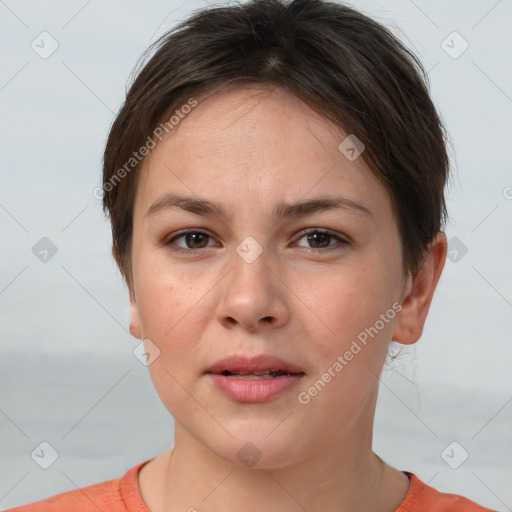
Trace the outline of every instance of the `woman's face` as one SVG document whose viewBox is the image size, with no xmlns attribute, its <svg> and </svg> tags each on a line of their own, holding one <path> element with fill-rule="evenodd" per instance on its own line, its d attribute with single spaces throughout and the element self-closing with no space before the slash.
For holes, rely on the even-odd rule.
<svg viewBox="0 0 512 512">
<path fill-rule="evenodd" d="M 397 305 L 402 301 L 402 257 L 399 233 L 388 192 L 346 142 L 342 132 L 295 97 L 279 88 L 271 90 L 247 86 L 222 90 L 201 101 L 146 158 L 140 178 L 134 210 L 132 257 L 133 281 L 130 330 L 134 336 L 146 339 L 150 374 L 158 394 L 180 428 L 226 461 L 241 464 L 241 453 L 253 451 L 261 466 L 273 467 L 288 464 L 345 441 L 369 435 L 379 378 L 396 320 Z M 218 361 L 232 355 L 251 357 L 262 354 L 274 356 L 302 371 L 303 375 L 262 379 L 226 378 L 235 396 L 216 385 L 223 378 L 206 372 Z M 189 198 L 177 205 L 163 199 L 169 195 Z M 326 199 L 339 201 L 337 206 L 321 206 Z M 272 395 L 268 390 L 274 386 L 282 391 Z M 249 395 L 240 396 L 245 385 Z M 182 236 L 183 229 L 194 233 Z"/>
</svg>

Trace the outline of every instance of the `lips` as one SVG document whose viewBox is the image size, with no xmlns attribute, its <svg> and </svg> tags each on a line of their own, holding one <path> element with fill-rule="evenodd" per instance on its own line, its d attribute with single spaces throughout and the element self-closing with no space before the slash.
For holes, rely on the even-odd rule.
<svg viewBox="0 0 512 512">
<path fill-rule="evenodd" d="M 291 375 L 304 374 L 303 369 L 296 365 L 285 361 L 277 357 L 265 354 L 261 354 L 253 357 L 248 357 L 240 355 L 235 355 L 223 358 L 207 369 L 205 373 L 224 375 L 242 375 L 269 376 L 276 377 L 284 375 Z"/>
<path fill-rule="evenodd" d="M 243 404 L 259 404 L 286 397 L 291 400 L 291 393 L 293 389 L 298 387 L 305 376 L 305 372 L 299 366 L 270 355 L 261 354 L 253 357 L 249 357 L 241 355 L 235 355 L 219 360 L 204 373 L 206 377 L 215 390 L 219 391 L 232 401 Z"/>
</svg>

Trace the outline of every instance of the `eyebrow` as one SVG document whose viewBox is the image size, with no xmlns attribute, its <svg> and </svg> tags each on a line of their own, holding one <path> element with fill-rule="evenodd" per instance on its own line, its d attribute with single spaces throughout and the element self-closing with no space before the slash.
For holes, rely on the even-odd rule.
<svg viewBox="0 0 512 512">
<path fill-rule="evenodd" d="M 335 197 L 320 197 L 305 201 L 299 201 L 292 203 L 281 203 L 276 206 L 272 213 L 275 218 L 282 219 L 288 217 L 297 217 L 325 210 L 342 209 L 369 216 L 373 216 L 373 214 L 367 207 L 354 201 L 344 197 L 337 196 Z M 172 194 L 167 194 L 153 203 L 146 213 L 146 216 L 152 216 L 161 211 L 176 207 L 188 212 L 200 215 L 212 215 L 225 218 L 228 217 L 226 210 L 221 204 L 217 204 L 200 198 L 187 196 L 180 196 Z"/>
</svg>

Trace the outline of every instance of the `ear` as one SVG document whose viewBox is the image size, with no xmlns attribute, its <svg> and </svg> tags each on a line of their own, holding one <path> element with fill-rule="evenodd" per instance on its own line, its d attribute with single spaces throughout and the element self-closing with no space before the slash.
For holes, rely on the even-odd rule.
<svg viewBox="0 0 512 512">
<path fill-rule="evenodd" d="M 142 331 L 137 302 L 136 304 L 135 294 L 132 286 L 130 286 L 129 294 L 130 298 L 130 322 L 129 329 L 131 334 L 138 339 L 142 339 Z"/>
<path fill-rule="evenodd" d="M 398 343 L 407 344 L 412 344 L 418 341 L 421 335 L 434 293 L 445 263 L 447 251 L 447 238 L 443 232 L 439 232 L 431 244 L 422 266 L 413 278 L 409 277 L 402 296 L 402 309 L 396 317 L 396 321 L 392 339 Z"/>
<path fill-rule="evenodd" d="M 131 334 L 138 339 L 142 339 L 142 331 L 141 327 L 139 314 L 134 291 L 133 282 L 127 282 L 129 292 L 130 308 L 130 322 L 129 329 Z M 119 269 L 122 269 L 122 264 L 118 249 L 115 243 L 112 246 L 112 254 L 117 265 Z"/>
</svg>

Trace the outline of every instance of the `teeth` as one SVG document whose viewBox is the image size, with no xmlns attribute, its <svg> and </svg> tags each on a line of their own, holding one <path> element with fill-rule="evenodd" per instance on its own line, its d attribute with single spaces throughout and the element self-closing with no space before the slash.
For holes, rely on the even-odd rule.
<svg viewBox="0 0 512 512">
<path fill-rule="evenodd" d="M 246 372 L 235 372 L 232 374 L 239 375 L 254 375 L 258 376 L 263 375 L 267 375 L 275 372 L 267 370 L 266 371 L 262 371 Z"/>
<path fill-rule="evenodd" d="M 247 379 L 270 378 L 277 377 L 283 375 L 291 375 L 287 372 L 282 370 L 275 370 L 273 371 L 269 370 L 264 371 L 244 372 L 234 372 L 226 371 L 222 372 L 223 375 L 230 376 L 238 378 Z"/>
<path fill-rule="evenodd" d="M 253 374 L 255 375 L 249 374 L 233 374 L 229 376 L 245 380 L 267 379 L 269 379 L 274 378 L 274 374 L 268 373 L 260 375 Z"/>
</svg>

